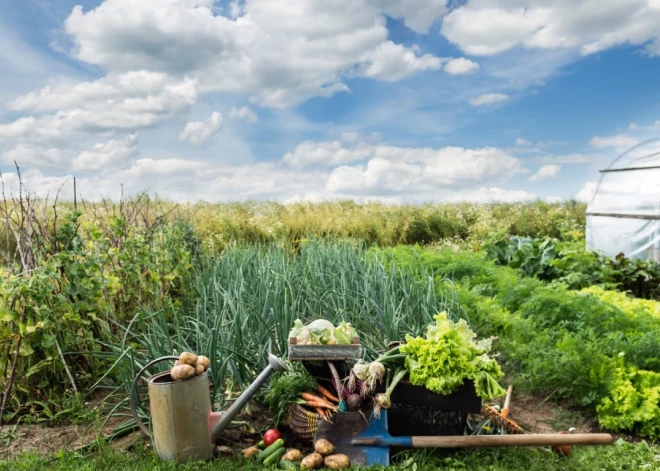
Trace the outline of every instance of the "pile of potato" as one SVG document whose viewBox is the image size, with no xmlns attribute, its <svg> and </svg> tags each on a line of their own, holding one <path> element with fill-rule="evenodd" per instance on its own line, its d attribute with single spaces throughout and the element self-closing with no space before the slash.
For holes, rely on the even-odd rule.
<svg viewBox="0 0 660 471">
<path fill-rule="evenodd" d="M 334 445 L 327 440 L 322 439 L 314 442 L 314 448 L 315 452 L 302 459 L 300 468 L 301 470 L 312 469 L 317 469 L 323 466 L 330 469 L 337 470 L 345 469 L 350 467 L 350 461 L 349 457 L 343 454 L 334 454 Z"/>
<path fill-rule="evenodd" d="M 210 362 L 209 358 L 189 352 L 183 352 L 175 362 L 170 374 L 173 380 L 178 381 L 184 380 L 203 374 L 208 369 Z"/>
</svg>

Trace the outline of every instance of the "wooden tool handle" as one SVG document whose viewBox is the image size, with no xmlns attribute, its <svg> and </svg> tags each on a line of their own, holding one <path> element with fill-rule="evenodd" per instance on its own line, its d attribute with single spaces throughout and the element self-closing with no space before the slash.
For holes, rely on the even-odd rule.
<svg viewBox="0 0 660 471">
<path fill-rule="evenodd" d="M 613 435 L 600 433 L 601 434 L 533 434 L 511 435 L 451 436 L 425 436 L 412 437 L 412 448 L 424 448 L 428 447 L 439 448 L 484 447 L 517 446 L 552 446 L 575 445 L 608 445 L 613 443 L 614 439 Z"/>
<path fill-rule="evenodd" d="M 509 385 L 506 396 L 502 411 L 501 413 L 502 417 L 506 418 L 508 416 L 511 398 L 512 392 L 512 385 Z"/>
</svg>

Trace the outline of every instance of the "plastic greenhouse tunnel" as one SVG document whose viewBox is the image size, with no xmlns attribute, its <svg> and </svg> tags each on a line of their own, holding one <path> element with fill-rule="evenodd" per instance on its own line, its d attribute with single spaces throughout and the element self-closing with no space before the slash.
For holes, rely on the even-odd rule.
<svg viewBox="0 0 660 471">
<path fill-rule="evenodd" d="M 601 171 L 601 178 L 587 208 L 587 219 L 586 236 L 588 249 L 600 251 L 612 257 L 622 253 L 628 258 L 660 261 L 660 139 L 654 139 L 644 142 L 630 149 L 614 160 L 608 168 Z"/>
</svg>

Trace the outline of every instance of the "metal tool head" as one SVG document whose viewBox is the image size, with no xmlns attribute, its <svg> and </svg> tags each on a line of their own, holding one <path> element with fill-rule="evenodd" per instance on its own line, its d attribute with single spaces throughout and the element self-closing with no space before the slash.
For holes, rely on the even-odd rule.
<svg viewBox="0 0 660 471">
<path fill-rule="evenodd" d="M 352 464 L 362 466 L 372 466 L 376 465 L 389 466 L 390 452 L 389 448 L 398 437 L 391 437 L 388 430 L 387 419 L 387 410 L 382 410 L 379 417 L 375 417 L 371 411 L 364 411 L 364 415 L 359 412 L 353 412 L 339 413 L 333 416 L 332 422 L 320 421 L 314 439 L 326 439 L 335 446 L 335 453 L 344 454 L 348 456 Z M 352 444 L 354 439 L 360 439 L 361 445 Z M 366 440 L 369 444 L 363 444 Z"/>
<path fill-rule="evenodd" d="M 269 357 L 269 366 L 275 371 L 285 371 L 288 369 L 286 365 L 281 359 L 276 356 L 272 354 L 269 354 L 268 359 Z"/>
</svg>

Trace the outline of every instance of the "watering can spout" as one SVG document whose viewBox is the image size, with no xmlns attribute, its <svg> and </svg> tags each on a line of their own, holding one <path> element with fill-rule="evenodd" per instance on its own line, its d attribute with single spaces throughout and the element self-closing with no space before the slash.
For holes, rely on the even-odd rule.
<svg viewBox="0 0 660 471">
<path fill-rule="evenodd" d="M 259 390 L 268 377 L 275 371 L 287 371 L 285 363 L 273 354 L 269 354 L 269 364 L 258 376 L 254 381 L 236 400 L 226 411 L 219 413 L 219 418 L 212 427 L 211 436 L 211 443 L 215 443 L 219 435 L 231 422 L 238 413 L 246 406 L 249 401 Z"/>
</svg>

